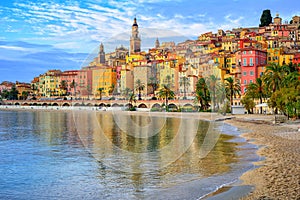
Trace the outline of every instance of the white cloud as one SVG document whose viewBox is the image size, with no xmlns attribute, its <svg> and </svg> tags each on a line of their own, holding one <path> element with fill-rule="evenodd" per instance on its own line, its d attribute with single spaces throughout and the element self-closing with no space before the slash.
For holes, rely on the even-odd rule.
<svg viewBox="0 0 300 200">
<path fill-rule="evenodd" d="M 19 51 L 28 51 L 28 48 L 25 48 L 17 46 L 12 46 L 4 45 L 0 45 L 0 49 L 12 50 Z"/>
</svg>

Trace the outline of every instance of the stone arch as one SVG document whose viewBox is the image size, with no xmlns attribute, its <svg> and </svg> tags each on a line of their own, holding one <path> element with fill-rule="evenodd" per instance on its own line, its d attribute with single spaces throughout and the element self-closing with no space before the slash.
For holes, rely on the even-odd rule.
<svg viewBox="0 0 300 200">
<path fill-rule="evenodd" d="M 86 106 L 90 106 L 90 107 L 94 105 L 92 103 L 88 103 L 87 105 L 86 103 Z"/>
<path fill-rule="evenodd" d="M 21 103 L 17 102 L 13 105 L 21 105 L 19 104 Z"/>
<path fill-rule="evenodd" d="M 42 106 L 48 106 L 48 104 L 47 103 L 43 103 Z"/>
<path fill-rule="evenodd" d="M 106 107 L 111 107 L 111 104 L 106 104 Z"/>
<path fill-rule="evenodd" d="M 189 103 L 185 104 L 184 103 L 184 107 L 193 107 L 193 105 Z"/>
<path fill-rule="evenodd" d="M 21 105 L 25 106 L 29 106 L 30 105 L 26 102 Z"/>
<path fill-rule="evenodd" d="M 104 107 L 107 106 L 103 103 L 100 103 L 99 106 L 100 107 Z"/>
<path fill-rule="evenodd" d="M 37 103 L 32 103 L 32 106 L 37 106 Z"/>
<path fill-rule="evenodd" d="M 62 107 L 63 106 L 66 106 L 67 107 L 71 105 L 68 103 L 63 103 Z"/>
<path fill-rule="evenodd" d="M 117 103 L 112 104 L 112 107 L 119 107 L 121 106 Z"/>
<path fill-rule="evenodd" d="M 81 104 L 77 103 L 75 103 L 74 106 L 81 106 Z"/>
<path fill-rule="evenodd" d="M 53 103 L 52 106 L 59 106 L 58 103 Z"/>
<path fill-rule="evenodd" d="M 168 105 L 169 110 L 172 111 L 177 111 L 178 109 L 178 107 L 173 103 L 172 103 Z"/>
<path fill-rule="evenodd" d="M 138 108 L 147 108 L 147 105 L 143 103 L 139 104 Z"/>
<path fill-rule="evenodd" d="M 161 105 L 158 103 L 156 103 L 152 105 L 152 108 L 161 108 Z"/>
</svg>

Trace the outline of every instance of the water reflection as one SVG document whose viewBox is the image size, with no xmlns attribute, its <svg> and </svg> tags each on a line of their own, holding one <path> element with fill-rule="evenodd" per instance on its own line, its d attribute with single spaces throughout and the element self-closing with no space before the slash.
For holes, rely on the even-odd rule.
<svg viewBox="0 0 300 200">
<path fill-rule="evenodd" d="M 74 112 L 48 112 L 37 111 L 33 112 L 1 112 L 0 119 L 0 163 L 1 167 L 0 188 L 0 197 L 18 198 L 20 196 L 4 196 L 13 194 L 9 191 L 19 191 L 23 194 L 25 199 L 33 196 L 45 199 L 51 198 L 42 192 L 46 191 L 58 198 L 84 197 L 88 199 L 142 199 L 146 197 L 148 192 L 160 188 L 166 188 L 193 180 L 198 180 L 215 175 L 228 173 L 232 168 L 233 164 L 239 162 L 240 158 L 236 154 L 239 143 L 227 142 L 235 136 L 219 135 L 218 124 L 192 119 L 131 115 L 125 112 L 121 113 L 116 117 L 113 113 L 86 112 L 82 111 Z M 210 147 L 209 143 L 213 144 L 217 140 L 216 144 Z"/>
</svg>

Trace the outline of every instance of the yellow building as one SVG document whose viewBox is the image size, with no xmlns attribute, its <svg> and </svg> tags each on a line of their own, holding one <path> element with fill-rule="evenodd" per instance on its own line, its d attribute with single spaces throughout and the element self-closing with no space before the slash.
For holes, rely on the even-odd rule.
<svg viewBox="0 0 300 200">
<path fill-rule="evenodd" d="M 279 55 L 279 64 L 282 65 L 289 65 L 287 64 L 292 63 L 294 57 L 294 53 L 287 53 L 281 52 L 283 53 Z"/>
<path fill-rule="evenodd" d="M 48 70 L 44 75 L 42 81 L 43 79 L 43 92 L 42 96 L 49 97 L 56 96 L 60 96 L 61 91 L 60 90 L 60 76 L 59 76 L 62 72 L 59 70 Z"/>
<path fill-rule="evenodd" d="M 102 88 L 102 96 L 110 96 L 114 90 L 116 86 L 117 82 L 117 78 L 116 69 L 112 67 L 104 66 L 100 66 L 95 68 L 92 70 L 92 84 L 93 92 L 94 97 L 99 97 L 100 95 L 99 88 Z"/>
<path fill-rule="evenodd" d="M 268 64 L 273 63 L 280 64 L 279 62 L 280 52 L 283 51 L 279 48 L 268 48 L 267 51 L 267 62 Z"/>
</svg>

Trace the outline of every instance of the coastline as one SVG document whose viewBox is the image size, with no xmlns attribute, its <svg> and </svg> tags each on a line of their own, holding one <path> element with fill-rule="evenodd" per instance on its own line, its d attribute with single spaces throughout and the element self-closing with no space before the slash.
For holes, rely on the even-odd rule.
<svg viewBox="0 0 300 200">
<path fill-rule="evenodd" d="M 273 125 L 274 116 L 270 115 L 230 115 L 225 116 L 215 113 L 176 113 L 154 112 L 141 112 L 143 111 L 129 112 L 117 112 L 119 113 L 133 115 L 148 115 L 157 116 L 180 117 L 191 117 L 203 120 L 227 120 L 224 122 L 236 127 L 244 132 L 241 136 L 245 138 L 247 142 L 257 145 L 260 149 L 255 153 L 264 158 L 263 160 L 253 163 L 256 167 L 244 173 L 240 178 L 241 181 L 232 185 L 226 185 L 203 198 L 208 199 L 240 199 L 244 200 L 261 199 L 300 199 L 300 151 L 299 147 L 300 141 L 300 134 L 297 130 L 300 124 L 286 124 Z M 54 107 L 35 108 L 29 107 L 12 107 L 6 108 L 1 105 L 0 110 L 15 110 L 23 111 L 27 110 L 38 111 L 63 111 L 67 112 L 72 111 L 93 111 L 105 112 L 105 111 L 87 107 L 77 108 L 71 107 L 62 109 Z"/>
</svg>

